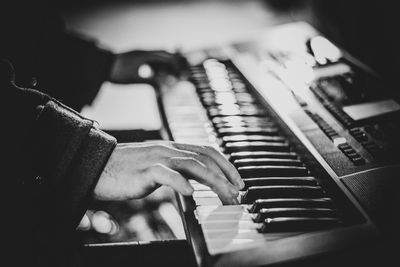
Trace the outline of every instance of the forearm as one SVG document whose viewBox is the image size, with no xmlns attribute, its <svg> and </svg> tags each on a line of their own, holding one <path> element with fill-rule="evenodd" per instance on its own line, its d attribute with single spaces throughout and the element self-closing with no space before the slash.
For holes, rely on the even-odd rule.
<svg viewBox="0 0 400 267">
<path fill-rule="evenodd" d="M 116 144 L 116 140 L 107 134 L 96 128 L 94 126 L 92 121 L 82 117 L 77 113 L 54 100 L 49 100 L 42 108 L 35 124 L 32 136 L 35 145 L 32 152 L 37 170 L 40 175 L 51 184 L 56 196 L 55 200 L 63 210 L 65 220 L 70 220 L 68 225 L 75 226 L 79 221 L 87 207 L 88 201 L 93 191 L 95 185 L 110 155 Z"/>
<path fill-rule="evenodd" d="M 73 228 L 78 224 L 80 219 L 87 207 L 89 198 L 92 196 L 94 187 L 108 159 L 116 144 L 115 139 L 95 127 L 93 121 L 84 118 L 76 112 L 44 94 L 35 90 L 16 88 L 11 84 L 1 90 L 6 94 L 3 103 L 10 115 L 3 113 L 6 124 L 10 128 L 5 131 L 7 143 L 3 148 L 8 156 L 8 166 L 13 172 L 12 177 L 17 187 L 24 187 L 23 191 L 29 191 L 33 195 L 38 195 L 48 203 L 45 207 L 41 207 L 39 203 L 35 204 L 44 212 L 52 213 L 56 210 L 60 210 L 65 226 Z M 37 184 L 36 179 L 40 179 L 40 185 Z"/>
</svg>

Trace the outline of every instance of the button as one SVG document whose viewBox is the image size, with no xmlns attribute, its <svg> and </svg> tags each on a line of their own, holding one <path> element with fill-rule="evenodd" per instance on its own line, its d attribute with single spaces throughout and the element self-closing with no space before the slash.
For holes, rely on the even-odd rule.
<svg viewBox="0 0 400 267">
<path fill-rule="evenodd" d="M 356 153 L 356 152 L 353 148 L 350 148 L 346 149 L 341 149 L 342 151 L 343 152 L 347 155 Z"/>
<path fill-rule="evenodd" d="M 367 141 L 368 141 L 368 136 L 364 133 L 361 133 L 357 134 L 353 135 L 353 136 L 356 140 L 360 142 Z"/>
<path fill-rule="evenodd" d="M 338 136 L 339 137 L 333 138 L 333 141 L 334 145 L 338 147 L 339 145 L 347 143 L 347 142 L 346 138 Z"/>
<path fill-rule="evenodd" d="M 359 156 L 360 157 L 357 157 L 351 158 L 351 160 L 354 164 L 358 166 L 361 165 L 365 164 L 366 163 L 365 159 Z"/>
<path fill-rule="evenodd" d="M 343 149 L 352 149 L 352 147 L 347 143 L 343 143 L 339 145 L 338 144 L 338 148 L 342 150 Z"/>
<path fill-rule="evenodd" d="M 346 153 L 346 157 L 347 155 L 350 159 L 360 157 L 360 155 L 354 151 L 355 152 Z"/>
<path fill-rule="evenodd" d="M 350 134 L 354 135 L 355 134 L 361 133 L 361 130 L 358 128 L 353 128 L 349 130 Z"/>
<path fill-rule="evenodd" d="M 338 145 L 338 147 L 341 151 L 347 155 L 352 153 L 356 153 L 356 152 L 351 146 L 346 143 L 347 144 L 345 144 Z"/>
</svg>

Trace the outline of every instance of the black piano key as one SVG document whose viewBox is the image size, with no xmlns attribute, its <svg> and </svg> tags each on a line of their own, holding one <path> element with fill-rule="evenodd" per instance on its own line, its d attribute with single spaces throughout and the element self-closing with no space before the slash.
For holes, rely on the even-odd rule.
<svg viewBox="0 0 400 267">
<path fill-rule="evenodd" d="M 269 122 L 252 122 L 240 121 L 236 121 L 234 122 L 224 123 L 220 123 L 214 124 L 214 127 L 218 129 L 222 128 L 226 128 L 245 127 L 275 127 L 276 125 L 276 124 Z"/>
<path fill-rule="evenodd" d="M 248 91 L 247 86 L 243 83 L 242 82 L 238 82 L 232 81 L 232 83 L 233 91 L 237 93 L 248 93 Z"/>
<path fill-rule="evenodd" d="M 265 115 L 265 110 L 261 109 L 247 110 L 248 111 L 238 110 L 222 110 L 215 108 L 211 108 L 207 110 L 208 113 L 211 118 L 222 116 L 260 116 Z"/>
<path fill-rule="evenodd" d="M 258 230 L 262 233 L 281 232 L 290 232 L 295 231 L 293 232 L 304 231 L 312 231 L 330 228 L 337 226 L 341 221 L 337 218 L 326 217 L 322 218 L 302 217 L 280 217 L 278 218 L 269 218 L 264 221 L 263 226 Z"/>
<path fill-rule="evenodd" d="M 313 177 L 263 177 L 259 178 L 247 178 L 243 179 L 243 181 L 245 185 L 244 190 L 245 190 L 250 187 L 255 186 L 281 185 L 305 185 L 314 186 L 318 185 L 318 184 L 317 180 Z"/>
<path fill-rule="evenodd" d="M 265 111 L 262 107 L 252 103 L 238 103 L 238 105 L 241 111 L 246 114 L 247 113 L 255 112 L 257 111 L 261 111 L 263 115 L 264 113 L 265 115 Z"/>
<path fill-rule="evenodd" d="M 275 142 L 253 141 L 240 141 L 238 142 L 229 142 L 225 143 L 225 150 L 227 153 L 231 153 L 243 151 L 263 151 L 284 152 L 288 152 L 290 151 L 290 147 L 288 143 Z"/>
<path fill-rule="evenodd" d="M 274 198 L 319 198 L 324 196 L 324 192 L 320 186 L 314 186 L 292 185 L 274 185 L 270 186 L 255 186 L 249 187 L 243 196 L 242 199 L 244 203 L 250 204 L 257 200 L 257 199 Z"/>
<path fill-rule="evenodd" d="M 196 89 L 199 91 L 210 91 L 212 90 L 208 81 L 208 79 L 196 79 L 198 80 L 193 80 L 193 81 L 195 84 Z"/>
<path fill-rule="evenodd" d="M 236 160 L 250 158 L 268 158 L 287 159 L 297 159 L 299 155 L 293 152 L 280 152 L 260 151 L 244 151 L 242 152 L 237 152 L 230 154 L 230 161 L 233 162 Z"/>
<path fill-rule="evenodd" d="M 249 93 L 236 93 L 235 96 L 238 101 L 246 102 L 251 103 L 257 102 L 256 101 L 256 99 Z"/>
<path fill-rule="evenodd" d="M 238 171 L 242 178 L 248 178 L 267 177 L 280 176 L 278 177 L 285 176 L 283 177 L 290 176 L 308 176 L 309 172 L 307 168 L 306 167 L 292 166 L 243 166 L 245 167 L 240 167 L 239 166 Z"/>
<path fill-rule="evenodd" d="M 277 128 L 273 127 L 238 127 L 236 128 L 223 128 L 219 129 L 218 133 L 220 136 L 239 135 L 237 134 L 250 135 L 271 135 L 275 136 L 280 134 Z"/>
<path fill-rule="evenodd" d="M 244 135 L 241 134 L 237 135 L 224 136 L 221 140 L 225 143 L 230 142 L 251 141 L 257 141 L 272 142 L 276 142 L 285 143 L 287 139 L 285 137 L 279 136 L 258 135 Z"/>
<path fill-rule="evenodd" d="M 214 99 L 215 97 L 215 92 L 210 86 L 207 82 L 207 84 L 202 83 L 204 84 L 198 85 L 196 85 L 196 89 L 198 94 L 201 100 L 203 98 Z"/>
<path fill-rule="evenodd" d="M 192 79 L 195 80 L 204 80 L 204 79 L 208 80 L 207 74 L 204 71 L 200 70 L 198 71 L 192 71 L 191 76 Z"/>
<path fill-rule="evenodd" d="M 244 159 L 239 159 L 234 161 L 233 163 L 237 168 L 239 167 L 250 166 L 269 166 L 273 165 L 278 166 L 303 166 L 303 164 L 301 160 L 295 159 L 286 159 L 266 158 L 248 158 Z"/>
<path fill-rule="evenodd" d="M 255 217 L 254 221 L 258 223 L 265 221 L 267 218 L 288 217 L 307 217 L 318 218 L 329 217 L 334 218 L 338 215 L 335 210 L 328 208 L 310 208 L 296 207 L 294 208 L 275 208 L 261 209 Z"/>
<path fill-rule="evenodd" d="M 223 116 L 219 117 L 216 117 L 212 119 L 213 124 L 224 123 L 242 122 L 249 123 L 268 122 L 273 123 L 272 120 L 263 116 L 244 116 L 246 117 L 238 116 Z"/>
<path fill-rule="evenodd" d="M 249 213 L 257 213 L 260 209 L 267 208 L 290 207 L 306 207 L 333 208 L 334 206 L 332 199 L 327 197 L 325 198 L 279 198 L 261 199 L 257 199 L 249 209 Z"/>
</svg>

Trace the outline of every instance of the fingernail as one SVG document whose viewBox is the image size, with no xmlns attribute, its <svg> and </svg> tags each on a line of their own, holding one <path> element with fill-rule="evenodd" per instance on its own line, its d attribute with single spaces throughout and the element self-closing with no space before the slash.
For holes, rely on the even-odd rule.
<svg viewBox="0 0 400 267">
<path fill-rule="evenodd" d="M 239 192 L 237 188 L 233 186 L 232 187 L 231 185 L 230 190 L 232 194 L 232 195 L 237 196 L 238 196 Z"/>
<path fill-rule="evenodd" d="M 244 185 L 243 179 L 242 181 L 241 179 L 237 181 L 238 188 L 239 190 L 244 188 L 245 184 Z"/>
<path fill-rule="evenodd" d="M 233 198 L 232 201 L 232 205 L 238 205 L 239 203 L 238 199 L 237 198 Z"/>
<path fill-rule="evenodd" d="M 187 195 L 192 195 L 194 191 L 195 190 L 191 187 L 187 187 L 185 190 Z"/>
</svg>

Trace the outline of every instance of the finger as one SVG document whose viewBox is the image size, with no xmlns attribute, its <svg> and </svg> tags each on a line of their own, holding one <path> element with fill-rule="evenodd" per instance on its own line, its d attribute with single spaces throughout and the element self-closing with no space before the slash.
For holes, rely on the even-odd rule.
<svg viewBox="0 0 400 267">
<path fill-rule="evenodd" d="M 164 51 L 160 51 L 158 55 L 159 55 L 170 61 L 172 60 L 174 63 L 178 63 L 177 64 L 181 69 L 186 68 L 190 65 L 189 64 L 186 58 L 183 54 L 179 52 L 171 53 Z"/>
<path fill-rule="evenodd" d="M 172 157 L 179 157 L 183 158 L 185 157 L 190 158 L 194 158 L 198 160 L 202 163 L 213 172 L 220 176 L 226 176 L 223 172 L 213 159 L 207 155 L 205 155 L 198 153 L 185 150 L 181 150 L 173 147 L 168 147 L 167 145 L 163 144 L 161 150 L 165 149 L 164 154 L 163 152 L 159 150 L 159 154 L 163 156 L 165 160 L 167 160 Z M 172 141 L 171 143 L 168 144 L 172 144 Z"/>
<path fill-rule="evenodd" d="M 190 195 L 192 194 L 194 189 L 193 188 L 187 180 L 178 172 L 169 168 L 166 166 L 162 164 L 156 164 L 151 167 L 149 171 L 152 178 L 155 183 L 168 186 L 180 193 L 184 195 Z"/>
<path fill-rule="evenodd" d="M 175 157 L 170 159 L 168 167 L 177 171 L 184 175 L 210 187 L 218 196 L 221 200 L 223 204 L 237 204 L 238 190 L 223 176 L 221 176 L 213 172 L 209 169 L 203 164 L 199 161 L 194 158 L 189 158 L 185 157 L 183 158 Z"/>
<path fill-rule="evenodd" d="M 213 159 L 217 164 L 229 180 L 240 189 L 244 188 L 244 184 L 239 174 L 234 166 L 225 158 L 223 154 L 218 151 L 210 146 L 202 146 L 186 144 L 176 143 L 171 143 L 174 147 L 182 150 L 186 150 L 202 154 L 207 155 Z"/>
<path fill-rule="evenodd" d="M 195 154 L 194 158 L 198 160 L 202 163 L 213 172 L 222 177 L 225 177 L 225 175 L 221 169 L 213 159 L 207 155 L 200 154 L 198 153 L 193 153 Z M 189 152 L 192 153 L 194 152 Z"/>
<path fill-rule="evenodd" d="M 208 173 L 207 176 L 212 177 L 217 177 L 224 180 L 231 188 L 231 186 L 226 180 L 226 175 L 217 163 L 215 159 L 211 158 L 209 155 L 180 149 L 172 147 L 175 143 L 169 142 L 170 143 L 160 144 L 155 146 L 156 150 L 155 149 L 154 154 L 161 158 L 162 162 L 170 166 L 172 160 L 173 162 L 172 167 L 178 166 L 182 162 L 174 162 L 177 161 L 182 161 L 186 158 L 190 160 L 196 159 L 205 168 L 206 168 Z M 229 164 L 231 164 L 222 156 L 224 155 L 220 154 L 221 158 Z M 236 186 L 240 189 L 244 187 L 240 184 Z M 242 181 L 239 175 L 240 183 Z M 236 171 L 236 169 L 233 170 Z"/>
<path fill-rule="evenodd" d="M 180 74 L 181 70 L 179 65 L 178 64 L 178 63 L 171 61 L 162 61 L 158 59 L 153 60 L 145 62 L 152 68 L 152 69 L 155 73 L 160 74 L 166 73 L 176 75 L 174 76 L 178 76 Z"/>
<path fill-rule="evenodd" d="M 151 152 L 159 158 L 168 159 L 168 158 L 177 157 L 194 157 L 198 156 L 198 153 L 189 151 L 181 150 L 172 146 L 170 142 L 163 144 L 152 145 L 152 146 L 153 151 Z"/>
<path fill-rule="evenodd" d="M 176 54 L 172 54 L 165 51 L 157 51 L 159 52 L 152 53 L 147 57 L 146 63 L 150 65 L 156 71 L 168 71 L 173 73 L 174 74 L 178 74 L 187 66 L 186 59 L 180 55 Z"/>
</svg>

